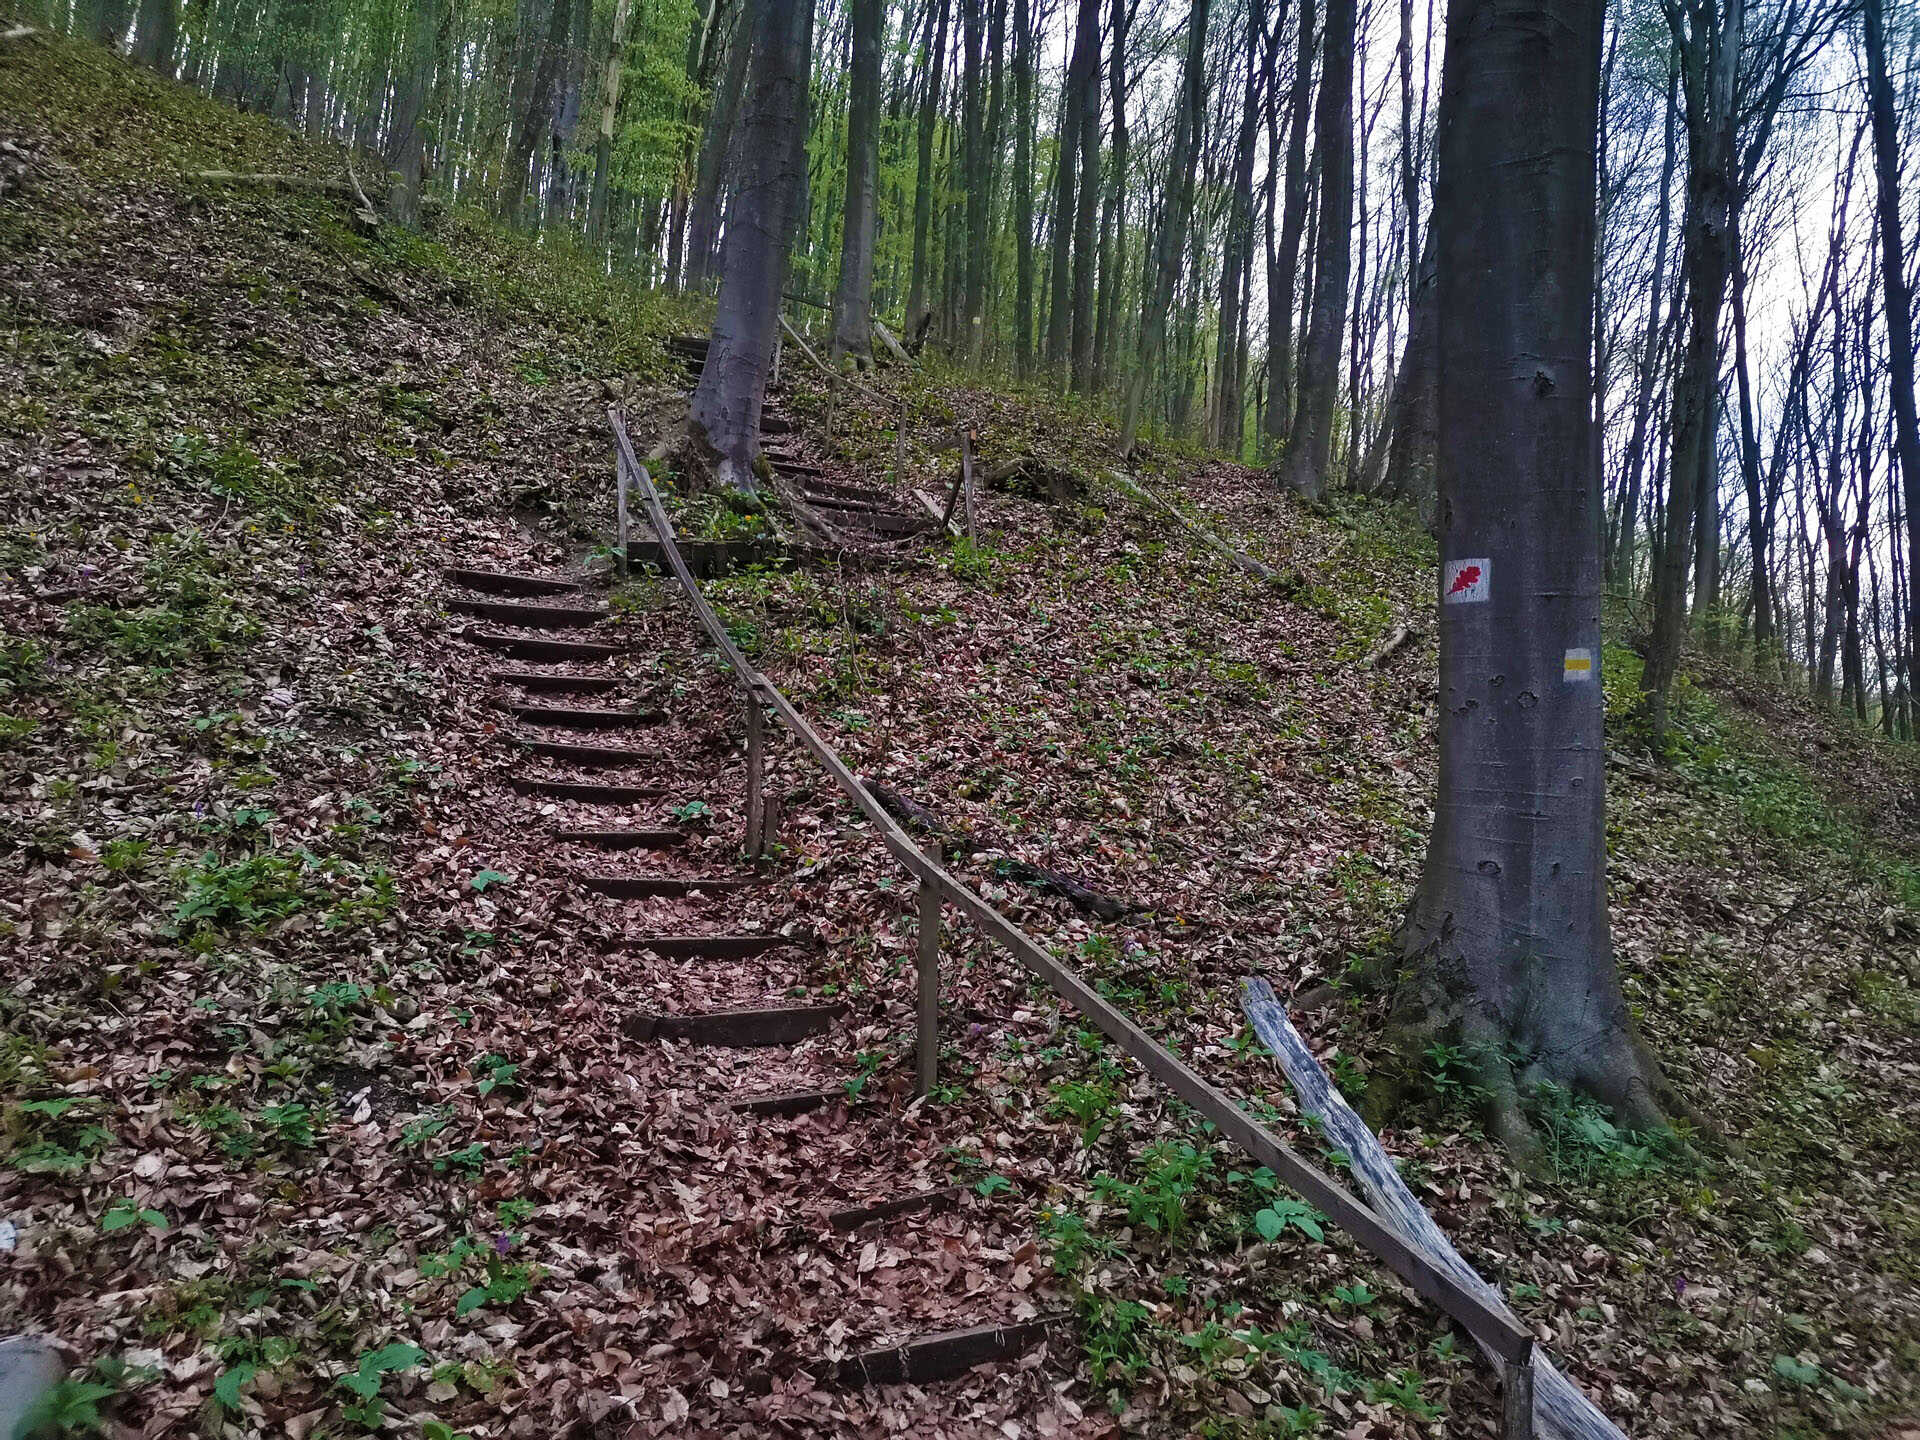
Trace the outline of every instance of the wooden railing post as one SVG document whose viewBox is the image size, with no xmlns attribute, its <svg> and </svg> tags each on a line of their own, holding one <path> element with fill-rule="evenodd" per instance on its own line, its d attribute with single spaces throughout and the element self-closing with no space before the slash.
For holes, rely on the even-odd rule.
<svg viewBox="0 0 1920 1440">
<path fill-rule="evenodd" d="M 895 462 L 894 479 L 897 486 L 904 480 L 904 455 L 905 433 L 907 422 L 907 401 L 903 395 L 900 402 L 900 412 L 896 430 Z"/>
<path fill-rule="evenodd" d="M 744 847 L 749 858 L 757 860 L 764 851 L 763 817 L 764 811 L 763 787 L 764 773 L 764 726 L 761 702 L 758 694 L 749 689 L 746 714 L 747 748 L 746 808 Z"/>
<path fill-rule="evenodd" d="M 1502 1384 L 1502 1440 L 1534 1440 L 1536 1433 L 1534 1423 L 1534 1349 L 1529 1347 L 1523 1359 L 1507 1363 Z"/>
<path fill-rule="evenodd" d="M 629 474 L 623 458 L 616 458 L 617 486 L 617 522 L 619 553 L 618 570 L 621 580 L 629 579 L 629 517 L 628 500 Z"/>
<path fill-rule="evenodd" d="M 939 885 L 923 878 L 919 888 L 918 1027 L 916 1046 L 917 1072 L 917 1093 L 923 1097 L 929 1095 L 937 1082 L 939 1035 L 939 962 L 942 897 Z M 942 861 L 942 848 L 937 841 L 926 852 L 937 867 Z"/>
<path fill-rule="evenodd" d="M 964 496 L 965 525 L 968 540 L 977 545 L 978 539 L 973 471 L 973 461 L 970 431 L 963 428 L 960 435 L 961 445 L 961 465 L 962 471 L 961 484 Z"/>
</svg>

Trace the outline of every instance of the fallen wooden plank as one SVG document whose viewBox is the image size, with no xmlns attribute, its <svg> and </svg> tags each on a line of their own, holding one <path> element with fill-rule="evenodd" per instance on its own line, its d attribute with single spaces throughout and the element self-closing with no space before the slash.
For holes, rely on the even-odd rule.
<svg viewBox="0 0 1920 1440">
<path fill-rule="evenodd" d="M 922 1210 L 937 1212 L 951 1209 L 957 1204 L 960 1192 L 957 1187 L 942 1187 L 868 1205 L 831 1212 L 826 1218 L 829 1227 L 836 1230 L 850 1230 L 876 1221 L 885 1220 Z"/>
<path fill-rule="evenodd" d="M 609 612 L 601 608 L 535 604 L 504 600 L 477 600 L 455 597 L 447 601 L 447 609 L 498 623 L 542 630 L 582 628 L 607 620 Z"/>
<path fill-rule="evenodd" d="M 446 571 L 447 578 L 454 583 L 488 594 L 527 596 L 553 595 L 576 592 L 581 588 L 573 582 L 547 577 L 495 571 L 477 568 L 453 567 Z"/>
<path fill-rule="evenodd" d="M 847 1358 L 836 1367 L 835 1378 L 841 1385 L 895 1384 L 927 1384 L 961 1375 L 977 1365 L 1008 1361 L 1043 1341 L 1051 1328 L 1070 1317 L 1053 1316 L 1011 1325 L 988 1325 L 927 1336 L 903 1344 L 880 1348 Z"/>
<path fill-rule="evenodd" d="M 961 533 L 959 527 L 943 514 L 940 503 L 925 490 L 916 488 L 911 493 L 937 527 L 944 527 L 947 533 L 957 538 Z"/>
<path fill-rule="evenodd" d="M 1353 1111 L 1319 1065 L 1264 978 L 1244 978 L 1241 1008 L 1292 1084 L 1306 1113 L 1318 1119 L 1330 1144 L 1348 1156 L 1351 1171 L 1379 1215 L 1434 1266 L 1514 1325 L 1520 1325 L 1495 1289 L 1468 1264 L 1401 1179 L 1393 1161 L 1366 1123 Z M 1533 1380 L 1533 1425 L 1538 1434 L 1551 1440 L 1625 1440 L 1622 1434 L 1543 1352 L 1535 1349 L 1531 1361 Z M 1491 1347 L 1482 1346 L 1505 1377 L 1509 1360 Z"/>
<path fill-rule="evenodd" d="M 821 1006 L 782 1007 L 669 1015 L 639 1012 L 621 1022 L 622 1033 L 634 1040 L 684 1040 L 697 1045 L 736 1048 L 759 1048 L 789 1045 L 825 1033 L 848 1012 L 844 1003 Z"/>
<path fill-rule="evenodd" d="M 770 1117 L 787 1117 L 812 1111 L 836 1102 L 849 1101 L 845 1086 L 828 1089 L 779 1093 L 747 1097 L 730 1102 L 729 1108 L 738 1113 Z"/>
<path fill-rule="evenodd" d="M 1176 522 L 1227 558 L 1240 569 L 1265 581 L 1292 586 L 1298 583 L 1299 577 L 1278 571 L 1239 551 L 1211 531 L 1190 520 L 1173 505 L 1149 491 L 1124 473 L 1113 469 L 1107 472 L 1110 478 L 1124 490 L 1137 499 L 1170 515 Z"/>
<path fill-rule="evenodd" d="M 586 662 L 605 661 L 620 654 L 618 646 L 600 642 L 561 640 L 535 636 L 512 636 L 468 627 L 458 633 L 461 639 L 515 659 L 549 662 L 581 661 Z"/>
<path fill-rule="evenodd" d="M 749 878 L 731 877 L 712 877 L 584 875 L 577 877 L 585 889 L 617 898 L 645 898 L 686 895 L 697 892 L 716 893 L 741 889 L 756 882 Z"/>
<path fill-rule="evenodd" d="M 665 788 L 656 786 L 612 784 L 598 782 L 516 777 L 509 782 L 518 793 L 600 805 L 622 805 L 665 796 Z"/>
</svg>

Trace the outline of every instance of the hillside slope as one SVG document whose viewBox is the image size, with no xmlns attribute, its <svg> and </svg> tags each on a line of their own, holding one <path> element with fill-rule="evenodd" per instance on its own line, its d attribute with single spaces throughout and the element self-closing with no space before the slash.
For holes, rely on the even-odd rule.
<svg viewBox="0 0 1920 1440">
<path fill-rule="evenodd" d="M 740 1127 L 704 1120 L 610 1018 L 662 980 L 582 943 L 601 916 L 541 890 L 549 860 L 502 800 L 514 763 L 437 590 L 441 565 L 513 552 L 578 563 L 611 529 L 609 397 L 622 397 L 644 440 L 673 419 L 677 381 L 661 342 L 699 317 L 461 213 L 363 237 L 337 198 L 182 179 L 202 169 L 338 176 L 340 158 L 64 42 L 0 49 L 0 597 L 8 632 L 0 663 L 1 1220 L 0 1329 L 47 1329 L 74 1347 L 73 1416 L 95 1402 L 132 1433 L 352 1433 L 379 1423 L 356 1377 L 397 1414 L 485 1434 L 824 1433 L 1480 1434 L 1494 1410 L 1469 1348 L 1337 1234 L 1283 1203 L 999 955 L 955 932 L 947 1088 L 934 1106 L 906 1106 L 911 891 L 800 753 L 778 749 L 774 783 L 789 795 L 780 896 L 753 923 L 805 931 L 818 962 L 804 988 L 872 1006 L 840 1059 L 969 1193 L 967 1223 L 1004 1278 L 1079 1324 L 1013 1374 L 868 1396 L 820 1393 L 776 1338 L 816 1339 L 835 1314 L 753 1208 L 707 1216 L 663 1179 L 661 1156 L 683 1146 L 719 1175 L 744 1154 Z M 1259 583 L 1097 478 L 1109 427 L 1044 395 L 936 373 L 908 381 L 911 480 L 944 482 L 952 423 L 974 426 L 987 463 L 1027 454 L 1079 479 L 1078 495 L 987 494 L 981 543 L 932 546 L 883 571 L 753 570 L 710 585 L 738 640 L 857 765 L 969 833 L 972 878 L 1209 1074 L 1318 1147 L 1237 1016 L 1240 974 L 1318 999 L 1301 1024 L 1450 1230 L 1630 1434 L 1876 1434 L 1920 1406 L 1920 894 L 1912 759 L 1768 684 L 1702 662 L 1683 698 L 1680 754 L 1660 768 L 1635 753 L 1629 652 L 1609 649 L 1614 924 L 1630 999 L 1676 1082 L 1719 1127 L 1688 1150 L 1624 1135 L 1571 1097 L 1541 1097 L 1559 1178 L 1518 1176 L 1475 1128 L 1458 1056 L 1385 1054 L 1374 1001 L 1329 987 L 1385 946 L 1417 873 L 1433 776 L 1431 640 L 1374 669 L 1364 657 L 1430 605 L 1432 547 L 1404 515 L 1357 505 L 1304 513 L 1244 468 L 1165 450 L 1143 474 L 1297 584 Z M 698 734 L 737 744 L 738 711 L 668 586 L 640 578 L 612 598 L 649 681 Z M 786 401 L 829 474 L 891 485 L 889 420 L 828 399 L 792 364 Z M 1004 857 L 1064 870 L 1132 907 L 1107 923 L 1009 881 Z M 751 1197 L 773 1206 L 850 1140 L 823 1123 Z M 724 849 L 738 794 L 669 793 Z M 759 524 L 689 505 L 685 524 L 717 535 Z M 910 1231 L 882 1273 L 924 1262 Z"/>
</svg>

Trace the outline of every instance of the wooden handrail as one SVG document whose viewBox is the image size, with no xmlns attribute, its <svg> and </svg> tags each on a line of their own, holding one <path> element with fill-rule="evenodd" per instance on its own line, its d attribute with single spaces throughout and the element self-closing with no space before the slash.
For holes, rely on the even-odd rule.
<svg viewBox="0 0 1920 1440">
<path fill-rule="evenodd" d="M 985 899 L 924 852 L 789 700 L 744 657 L 703 595 L 676 544 L 672 524 L 648 472 L 635 455 L 617 408 L 608 408 L 621 464 L 626 466 L 658 537 L 662 554 L 700 622 L 751 697 L 770 707 L 874 827 L 897 861 L 923 884 L 935 888 L 989 937 L 1008 950 L 1168 1090 L 1361 1243 L 1414 1290 L 1463 1327 L 1484 1348 L 1512 1364 L 1524 1363 L 1532 1354 L 1533 1333 L 1434 1266 L 1381 1217 L 1285 1143 L 1099 993 L 1081 975 L 1046 952 Z"/>
</svg>

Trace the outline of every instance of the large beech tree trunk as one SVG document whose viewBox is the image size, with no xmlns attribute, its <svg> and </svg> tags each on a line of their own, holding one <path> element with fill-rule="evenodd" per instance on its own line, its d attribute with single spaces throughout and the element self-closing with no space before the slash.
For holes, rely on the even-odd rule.
<svg viewBox="0 0 1920 1440">
<path fill-rule="evenodd" d="M 632 9 L 632 0 L 617 0 L 605 63 L 601 101 L 601 116 L 595 144 L 594 165 L 589 201 L 587 229 L 589 237 L 597 247 L 604 247 L 607 240 L 607 218 L 611 157 L 623 70 L 627 35 Z"/>
<path fill-rule="evenodd" d="M 1024 378 L 1031 371 L 1033 350 L 1034 244 L 1032 202 L 1034 111 L 1033 35 L 1028 0 L 1015 0 L 1013 69 L 1015 144 L 1013 186 L 1016 263 L 1016 292 L 1014 316 L 1016 373 Z"/>
<path fill-rule="evenodd" d="M 1069 102 L 1079 109 L 1076 131 L 1079 171 L 1076 194 L 1070 338 L 1071 371 L 1074 389 L 1082 394 L 1092 392 L 1095 330 L 1094 319 L 1095 273 L 1098 265 L 1096 219 L 1099 194 L 1100 88 L 1099 0 L 1080 0 L 1074 62 L 1078 76 L 1077 90 Z"/>
<path fill-rule="evenodd" d="M 777 333 L 781 293 L 806 181 L 806 137 L 813 20 L 813 0 L 751 0 L 741 38 L 752 37 L 738 182 L 725 239 L 721 288 L 706 363 L 691 402 L 690 428 L 711 452 L 719 484 L 749 493 L 757 488 L 753 465 L 758 456 L 760 419 Z"/>
<path fill-rule="evenodd" d="M 1602 0 L 1453 0 L 1448 13 L 1433 231 L 1438 275 L 1440 574 L 1439 790 L 1424 874 L 1404 929 L 1400 1020 L 1420 1033 L 1459 1036 L 1482 1064 L 1498 1134 L 1523 1149 L 1533 1138 L 1516 1102 L 1514 1079 L 1549 1080 L 1592 1093 L 1637 1125 L 1659 1120 L 1657 1072 L 1635 1039 L 1611 955 L 1606 896 L 1604 705 L 1600 681 L 1601 489 L 1590 443 L 1591 292 L 1595 233 L 1595 148 Z"/>
<path fill-rule="evenodd" d="M 1282 484 L 1312 501 L 1324 497 L 1327 486 L 1351 264 L 1351 221 L 1354 188 L 1353 125 L 1353 80 L 1355 57 L 1355 0 L 1328 0 L 1323 44 L 1321 86 L 1316 109 L 1315 146 L 1320 189 L 1320 211 L 1315 250 L 1315 275 L 1306 340 L 1301 355 L 1297 405 L 1285 452 L 1277 469 Z"/>
<path fill-rule="evenodd" d="M 853 0 L 851 12 L 852 46 L 847 147 L 847 187 L 843 218 L 840 279 L 835 298 L 834 357 L 851 354 L 863 368 L 871 359 L 871 302 L 877 193 L 881 55 L 885 17 L 885 0 Z"/>
</svg>

